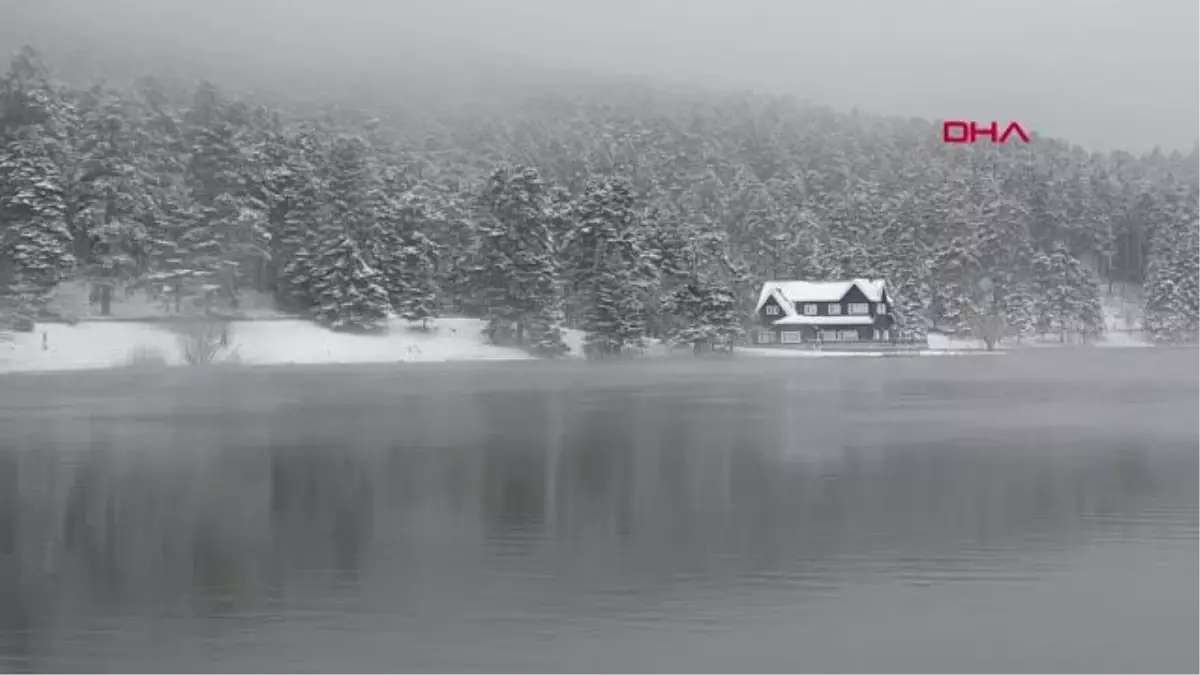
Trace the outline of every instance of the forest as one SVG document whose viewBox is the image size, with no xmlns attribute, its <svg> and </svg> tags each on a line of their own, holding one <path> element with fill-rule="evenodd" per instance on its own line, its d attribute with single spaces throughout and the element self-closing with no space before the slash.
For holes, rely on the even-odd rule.
<svg viewBox="0 0 1200 675">
<path fill-rule="evenodd" d="M 901 337 L 918 339 L 933 331 L 969 336 L 997 325 L 1011 338 L 1068 333 L 1093 340 L 1105 331 L 1101 301 L 1117 284 L 1141 287 L 1146 333 L 1159 343 L 1195 342 L 1200 325 L 1200 184 L 1198 152 L 1098 153 L 1035 133 L 1030 143 L 945 145 L 938 121 L 843 112 L 781 96 L 662 86 L 643 81 L 557 82 L 454 108 L 406 106 L 289 97 L 286 91 L 233 94 L 218 83 L 172 80 L 149 73 L 123 84 L 58 80 L 36 48 L 24 47 L 0 79 L 0 311 L 10 318 L 47 319 L 54 288 L 65 280 L 87 280 L 101 308 L 134 289 L 144 290 L 178 314 L 230 310 L 248 290 L 273 294 L 279 306 L 338 330 L 378 332 L 394 314 L 422 326 L 446 314 L 486 318 L 490 340 L 549 356 L 564 354 L 563 328 L 585 330 L 590 354 L 634 353 L 650 338 L 689 346 L 736 339 L 750 324 L 759 285 L 769 279 L 886 278 Z"/>
</svg>

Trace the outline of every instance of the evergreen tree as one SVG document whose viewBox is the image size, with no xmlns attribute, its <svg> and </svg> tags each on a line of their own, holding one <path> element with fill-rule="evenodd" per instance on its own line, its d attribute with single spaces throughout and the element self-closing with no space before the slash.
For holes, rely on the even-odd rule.
<svg viewBox="0 0 1200 675">
<path fill-rule="evenodd" d="M 1068 333 L 1076 333 L 1087 339 L 1096 337 L 1103 332 L 1103 316 L 1100 303 L 1098 285 L 1093 275 L 1072 255 L 1063 241 L 1056 241 L 1048 253 L 1040 252 L 1035 256 L 1033 267 L 1035 301 L 1034 306 L 1034 324 L 1040 333 L 1058 332 L 1064 342 Z"/>
<path fill-rule="evenodd" d="M 666 336 L 669 344 L 692 346 L 695 352 L 721 345 L 731 345 L 743 332 L 739 315 L 739 307 L 735 295 L 726 287 L 711 280 L 698 279 L 680 286 L 668 293 L 663 303 L 664 309 L 672 318 Z"/>
<path fill-rule="evenodd" d="M 389 301 L 382 274 L 368 264 L 361 250 L 349 233 L 342 233 L 324 244 L 315 257 L 312 276 L 308 283 L 313 303 L 313 312 L 318 320 L 332 329 L 359 332 L 376 332 L 386 328 L 389 311 Z"/>
<path fill-rule="evenodd" d="M 1145 292 L 1146 296 L 1144 314 L 1146 329 L 1154 341 L 1162 343 L 1190 342 L 1196 340 L 1200 327 L 1200 294 L 1198 287 L 1200 268 L 1200 220 L 1194 217 L 1184 220 L 1189 214 L 1180 209 L 1178 220 L 1161 224 L 1156 230 L 1152 243 Z"/>
<path fill-rule="evenodd" d="M 567 275 L 573 296 L 577 298 L 581 309 L 580 326 L 587 334 L 585 346 L 590 354 L 613 355 L 643 346 L 646 329 L 642 295 L 647 286 L 639 264 L 641 256 L 631 183 L 623 177 L 589 181 L 577 213 L 578 221 L 576 229 L 570 233 L 564 253 L 567 260 Z"/>
<path fill-rule="evenodd" d="M 66 208 L 63 196 L 62 179 L 57 166 L 50 158 L 41 129 L 35 125 L 28 125 L 8 133 L 8 140 L 0 150 L 0 274 L 21 310 L 35 313 L 45 306 L 54 287 L 74 266 L 75 258 L 72 252 L 72 237 L 66 221 Z"/>
<path fill-rule="evenodd" d="M 513 333 L 517 344 L 525 345 L 538 354 L 557 356 L 567 351 L 561 332 L 562 313 L 558 279 L 558 266 L 553 254 L 553 243 L 546 203 L 546 188 L 535 168 L 519 167 L 500 167 L 492 173 L 482 196 L 486 220 L 479 225 L 474 267 L 471 272 L 473 292 L 490 311 L 487 332 L 493 341 L 502 341 L 508 333 Z"/>
<path fill-rule="evenodd" d="M 278 133 L 268 137 L 257 150 L 255 162 L 263 174 L 258 182 L 261 187 L 260 199 L 266 206 L 270 231 L 270 262 L 268 268 L 269 285 L 274 292 L 277 302 L 286 307 L 307 308 L 311 302 L 306 284 L 310 261 L 309 255 L 310 235 L 316 228 L 316 224 L 326 222 L 322 209 L 323 192 L 310 157 L 314 154 L 309 148 L 315 141 L 307 134 L 289 135 Z"/>
<path fill-rule="evenodd" d="M 98 291 L 102 314 L 109 314 L 114 291 L 119 287 L 130 283 L 143 273 L 148 262 L 149 244 L 146 223 L 152 219 L 154 206 L 136 155 L 137 138 L 130 128 L 130 114 L 123 100 L 117 94 L 95 86 L 81 98 L 74 152 L 72 220 L 75 226 L 75 250 L 94 289 Z"/>
<path fill-rule="evenodd" d="M 395 200 L 388 200 L 385 209 L 384 227 L 378 235 L 384 250 L 381 256 L 392 306 L 397 314 L 408 321 L 419 322 L 424 326 L 439 315 L 441 302 L 437 274 L 437 246 L 424 232 L 434 221 L 436 214 L 421 193 L 408 191 Z"/>
<path fill-rule="evenodd" d="M 195 277 L 200 280 L 206 299 L 222 298 L 236 303 L 240 286 L 251 283 L 269 255 L 270 241 L 266 205 L 257 199 L 250 182 L 253 169 L 249 144 L 244 134 L 242 110 L 221 98 L 213 85 L 204 82 L 197 88 L 192 105 L 185 118 L 190 151 L 186 177 L 198 209 L 181 241 Z"/>
</svg>

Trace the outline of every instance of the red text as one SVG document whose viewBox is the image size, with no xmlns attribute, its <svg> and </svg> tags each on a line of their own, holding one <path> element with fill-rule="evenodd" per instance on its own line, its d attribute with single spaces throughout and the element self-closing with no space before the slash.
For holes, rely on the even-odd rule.
<svg viewBox="0 0 1200 675">
<path fill-rule="evenodd" d="M 1000 123 L 994 121 L 984 124 L 973 121 L 949 120 L 943 122 L 942 136 L 945 143 L 967 144 L 975 143 L 981 137 L 986 137 L 994 144 L 1005 144 L 1014 134 L 1024 143 L 1030 143 L 1030 137 L 1022 127 L 1016 122 L 1009 122 L 1002 132 Z"/>
</svg>

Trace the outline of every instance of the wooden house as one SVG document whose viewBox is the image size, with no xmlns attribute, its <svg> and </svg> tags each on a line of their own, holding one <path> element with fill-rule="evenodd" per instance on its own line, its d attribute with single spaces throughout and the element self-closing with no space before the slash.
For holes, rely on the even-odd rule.
<svg viewBox="0 0 1200 675">
<path fill-rule="evenodd" d="M 758 327 L 753 334 L 753 342 L 758 345 L 807 345 L 836 342 L 892 342 L 893 336 L 892 298 L 883 279 L 853 279 L 842 281 L 771 281 L 763 284 L 755 311 Z"/>
</svg>

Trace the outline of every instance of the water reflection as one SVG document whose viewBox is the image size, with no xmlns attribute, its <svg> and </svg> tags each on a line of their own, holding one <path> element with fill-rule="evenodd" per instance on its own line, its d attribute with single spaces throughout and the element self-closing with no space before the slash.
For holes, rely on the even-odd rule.
<svg viewBox="0 0 1200 675">
<path fill-rule="evenodd" d="M 543 662 L 511 645 L 521 624 L 550 632 L 608 617 L 648 631 L 721 625 L 732 616 L 769 617 L 887 583 L 925 587 L 1017 583 L 1044 578 L 1083 547 L 1125 542 L 1164 547 L 1174 540 L 1189 544 L 1194 568 L 1197 498 L 1196 424 L 1178 412 L 1196 406 L 1196 396 L 1168 398 L 1155 435 L 1112 416 L 1116 400 L 1095 397 L 1086 407 L 1064 395 L 1042 402 L 1054 415 L 1031 415 L 1019 397 L 993 409 L 961 405 L 970 380 L 929 385 L 897 377 L 888 384 L 842 372 L 838 391 L 765 371 L 752 378 L 713 377 L 688 384 L 629 379 L 606 387 L 546 375 L 538 386 L 391 393 L 379 383 L 342 389 L 340 406 L 318 399 L 254 409 L 243 381 L 239 401 L 190 407 L 192 415 L 104 413 L 59 422 L 52 437 L 26 427 L 0 454 L 0 664 L 12 670 L 160 668 L 172 662 L 148 640 L 187 650 L 202 642 L 211 650 L 183 657 L 193 668 L 383 669 L 590 669 L 575 650 Z M 292 634 L 292 650 L 330 648 L 327 660 L 296 662 L 264 647 L 271 629 Z M 364 653 L 344 633 L 359 621 L 391 636 Z M 297 384 L 263 381 L 257 391 L 260 402 Z M 666 648 L 630 663 L 671 665 Z M 936 413 L 937 426 L 919 424 Z"/>
</svg>

